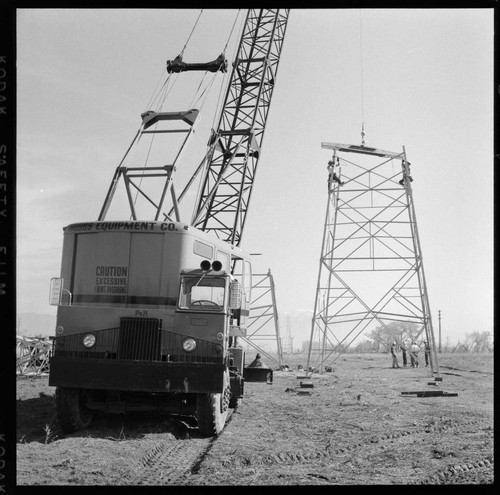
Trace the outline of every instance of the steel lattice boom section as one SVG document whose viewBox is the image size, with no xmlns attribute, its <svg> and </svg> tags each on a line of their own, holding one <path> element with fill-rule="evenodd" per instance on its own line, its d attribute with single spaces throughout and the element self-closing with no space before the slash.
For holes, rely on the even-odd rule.
<svg viewBox="0 0 500 495">
<path fill-rule="evenodd" d="M 333 150 L 332 160 L 328 164 L 328 200 L 324 229 L 315 305 L 312 322 L 308 364 L 314 353 L 320 368 L 333 354 L 337 357 L 365 330 L 376 325 L 386 327 L 392 322 L 414 325 L 420 334 L 424 334 L 433 349 L 430 369 L 438 371 L 431 317 L 412 192 L 410 164 L 407 160 L 405 151 L 398 153 L 360 146 L 322 143 L 322 147 Z M 345 153 L 354 154 L 356 158 L 347 159 Z"/>
<path fill-rule="evenodd" d="M 247 15 L 244 30 L 240 42 L 218 127 L 213 133 L 210 140 L 210 149 L 207 155 L 206 168 L 193 214 L 192 225 L 204 231 L 213 231 L 218 238 L 236 245 L 240 243 L 248 209 L 274 86 L 289 13 L 289 9 L 250 9 Z"/>
</svg>

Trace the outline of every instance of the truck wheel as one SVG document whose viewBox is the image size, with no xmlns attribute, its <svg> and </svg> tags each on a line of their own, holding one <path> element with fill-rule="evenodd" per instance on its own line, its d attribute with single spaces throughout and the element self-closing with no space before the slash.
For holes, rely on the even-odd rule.
<svg viewBox="0 0 500 495">
<path fill-rule="evenodd" d="M 86 406 L 86 399 L 84 393 L 79 389 L 60 387 L 56 387 L 56 411 L 59 424 L 64 433 L 70 433 L 88 427 L 92 419 L 92 413 Z"/>
<path fill-rule="evenodd" d="M 209 394 L 198 394 L 197 397 L 196 416 L 200 432 L 205 436 L 217 436 L 223 429 L 227 418 L 228 410 L 226 406 L 224 411 L 221 410 L 223 406 L 221 393 L 211 393 Z"/>
</svg>

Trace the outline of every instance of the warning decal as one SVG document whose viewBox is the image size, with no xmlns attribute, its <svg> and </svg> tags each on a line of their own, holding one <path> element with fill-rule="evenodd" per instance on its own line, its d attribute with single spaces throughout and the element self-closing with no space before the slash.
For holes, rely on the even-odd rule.
<svg viewBox="0 0 500 495">
<path fill-rule="evenodd" d="M 127 294 L 128 276 L 128 266 L 97 266 L 95 272 L 96 276 L 95 283 L 95 293 L 102 294 Z"/>
</svg>

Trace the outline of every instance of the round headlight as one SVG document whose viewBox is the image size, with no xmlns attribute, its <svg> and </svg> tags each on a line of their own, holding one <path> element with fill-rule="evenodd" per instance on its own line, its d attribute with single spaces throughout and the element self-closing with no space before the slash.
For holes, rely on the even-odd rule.
<svg viewBox="0 0 500 495">
<path fill-rule="evenodd" d="M 94 334 L 86 334 L 83 338 L 83 345 L 88 348 L 90 348 L 94 346 L 96 342 L 96 338 Z"/>
<path fill-rule="evenodd" d="M 187 352 L 191 352 L 195 350 L 196 346 L 196 341 L 192 338 L 187 338 L 182 342 L 182 346 L 183 350 Z"/>
</svg>

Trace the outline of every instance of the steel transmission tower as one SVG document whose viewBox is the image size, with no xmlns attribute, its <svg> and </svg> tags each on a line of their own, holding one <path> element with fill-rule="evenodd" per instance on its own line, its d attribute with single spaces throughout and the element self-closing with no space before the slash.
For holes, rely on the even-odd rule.
<svg viewBox="0 0 500 495">
<path fill-rule="evenodd" d="M 394 336 L 393 321 L 416 330 L 415 340 L 423 335 L 431 347 L 431 372 L 440 380 L 438 363 L 412 192 L 412 178 L 405 150 L 397 153 L 362 146 L 322 143 L 322 147 L 333 151 L 333 157 L 328 163 L 328 197 L 314 311 L 312 321 L 307 370 L 314 365 L 322 373 L 324 363 L 334 361 L 362 332 L 382 326 L 391 339 L 387 344 L 400 341 L 400 334 Z"/>
<path fill-rule="evenodd" d="M 283 353 L 276 299 L 274 279 L 269 268 L 266 274 L 252 274 L 252 298 L 246 336 L 240 338 L 278 366 L 281 367 L 283 363 Z M 270 342 L 276 342 L 277 352 L 277 359 L 262 347 Z"/>
</svg>

